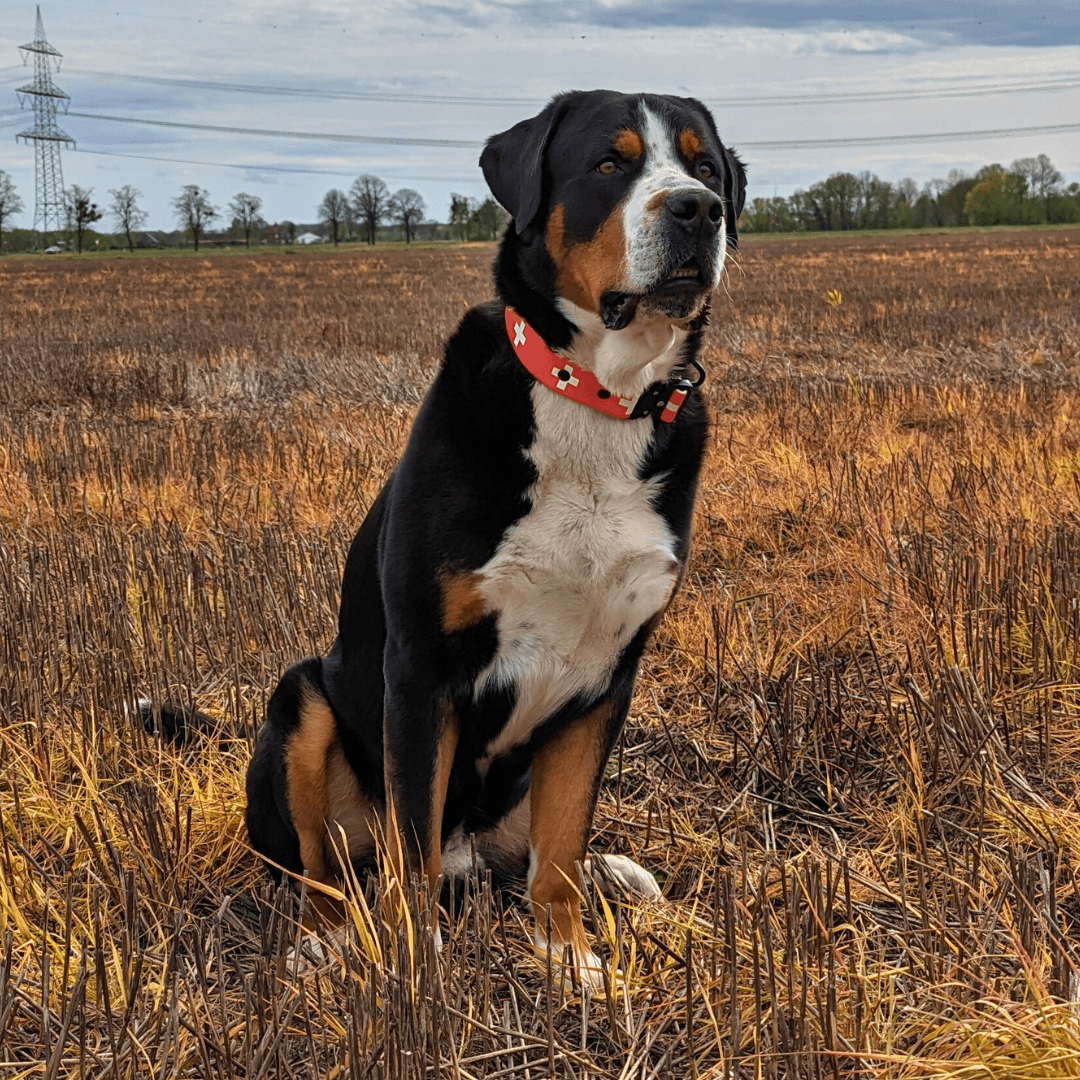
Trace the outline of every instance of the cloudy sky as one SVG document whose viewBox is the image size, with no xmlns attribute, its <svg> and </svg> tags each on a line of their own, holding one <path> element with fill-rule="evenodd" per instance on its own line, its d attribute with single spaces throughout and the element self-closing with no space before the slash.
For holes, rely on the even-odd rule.
<svg viewBox="0 0 1080 1080">
<path fill-rule="evenodd" d="M 787 194 L 835 171 L 869 169 L 892 181 L 909 175 L 921 183 L 949 172 L 1046 152 L 1069 180 L 1080 180 L 1080 2 L 932 2 L 880 4 L 779 0 L 645 2 L 638 0 L 193 0 L 170 4 L 122 0 L 42 0 L 47 40 L 65 56 L 55 83 L 71 96 L 70 113 L 59 124 L 78 144 L 63 154 L 64 181 L 91 187 L 103 202 L 109 189 L 129 182 L 141 190 L 152 228 L 172 228 L 171 199 L 184 184 L 199 183 L 222 208 L 240 190 L 261 196 L 267 220 L 314 221 L 321 195 L 366 171 L 422 193 L 430 216 L 445 221 L 452 190 L 481 198 L 487 193 L 476 162 L 483 138 L 529 115 L 556 91 L 599 87 L 695 95 L 712 106 L 724 141 L 741 148 L 750 168 L 750 195 Z M 11 174 L 28 210 L 16 224 L 30 225 L 34 205 L 33 149 L 14 140 L 32 118 L 13 93 L 33 75 L 21 66 L 18 46 L 34 38 L 34 3 L 0 0 L 0 168 Z"/>
</svg>

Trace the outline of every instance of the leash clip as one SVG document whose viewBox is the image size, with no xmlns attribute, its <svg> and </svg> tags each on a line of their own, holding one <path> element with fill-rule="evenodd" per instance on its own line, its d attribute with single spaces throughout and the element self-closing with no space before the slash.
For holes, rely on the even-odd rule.
<svg viewBox="0 0 1080 1080">
<path fill-rule="evenodd" d="M 696 382 L 685 378 L 677 380 L 674 384 L 664 384 L 672 387 L 664 398 L 662 407 L 658 413 L 659 419 L 664 422 L 670 423 L 674 421 L 690 393 L 704 382 L 706 375 L 704 368 L 694 358 L 689 361 L 699 374 Z"/>
<path fill-rule="evenodd" d="M 657 383 L 652 384 L 642 393 L 630 415 L 630 420 L 649 416 L 667 423 L 673 422 L 690 393 L 700 382 L 694 383 L 684 378 L 673 382 Z"/>
</svg>

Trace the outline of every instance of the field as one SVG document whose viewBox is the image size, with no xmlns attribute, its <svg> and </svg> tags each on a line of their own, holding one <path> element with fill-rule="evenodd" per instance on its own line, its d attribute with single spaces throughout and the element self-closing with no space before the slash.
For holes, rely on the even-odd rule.
<svg viewBox="0 0 1080 1080">
<path fill-rule="evenodd" d="M 491 246 L 185 258 L 0 261 L 0 1077 L 622 1078 L 1080 1078 L 1080 231 L 975 233 L 746 242 L 715 305 L 705 354 L 714 422 L 687 582 L 647 654 L 626 731 L 606 774 L 592 848 L 631 854 L 659 874 L 666 902 L 611 905 L 589 890 L 587 920 L 610 964 L 608 993 L 587 996 L 530 953 L 519 909 L 476 880 L 456 903 L 443 952 L 434 951 L 415 897 L 351 893 L 352 928 L 341 962 L 313 972 L 295 966 L 297 898 L 271 889 L 245 842 L 243 772 L 267 696 L 284 667 L 331 644 L 345 547 L 398 454 L 447 334 L 468 305 L 490 295 Z M 182 747 L 144 732 L 133 714 L 137 696 L 193 702 L 215 722 Z"/>
</svg>

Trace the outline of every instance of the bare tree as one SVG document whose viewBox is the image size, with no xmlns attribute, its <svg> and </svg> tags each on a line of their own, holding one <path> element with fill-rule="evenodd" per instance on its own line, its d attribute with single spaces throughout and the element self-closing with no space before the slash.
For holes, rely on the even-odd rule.
<svg viewBox="0 0 1080 1080">
<path fill-rule="evenodd" d="M 476 225 L 481 237 L 493 239 L 497 239 L 501 230 L 509 223 L 509 215 L 495 200 L 489 197 L 485 201 L 474 207 L 470 201 L 470 209 L 469 222 Z"/>
<path fill-rule="evenodd" d="M 368 242 L 374 245 L 376 237 L 376 227 L 387 215 L 389 192 L 384 182 L 375 176 L 365 174 L 357 178 L 352 185 L 350 194 L 354 214 L 356 218 L 365 222 L 368 230 Z"/>
<path fill-rule="evenodd" d="M 1033 199 L 1036 195 L 1036 177 L 1038 170 L 1038 160 L 1032 156 L 1013 160 L 1008 171 L 1023 180 L 1024 191 L 1021 199 Z"/>
<path fill-rule="evenodd" d="M 1042 199 L 1045 213 L 1045 220 L 1050 221 L 1050 199 L 1059 189 L 1063 179 L 1062 175 L 1055 167 L 1047 155 L 1042 153 L 1035 160 L 1035 168 L 1032 173 L 1032 177 L 1034 192 Z"/>
<path fill-rule="evenodd" d="M 141 228 L 147 219 L 147 213 L 137 206 L 137 200 L 142 197 L 142 193 L 130 185 L 125 185 L 118 189 L 110 189 L 109 194 L 113 197 L 110 212 L 116 221 L 118 226 L 125 234 L 129 246 L 129 250 L 133 251 L 132 232 Z"/>
<path fill-rule="evenodd" d="M 352 219 L 352 210 L 348 198 L 342 190 L 334 188 L 327 192 L 318 208 L 319 220 L 327 223 L 331 229 L 333 242 L 336 246 L 339 241 L 339 229 Z"/>
<path fill-rule="evenodd" d="M 209 193 L 195 185 L 185 185 L 181 194 L 172 200 L 175 215 L 181 226 L 191 232 L 194 242 L 195 251 L 198 251 L 199 239 L 209 224 L 219 216 L 218 209 L 209 202 Z"/>
<path fill-rule="evenodd" d="M 2 238 L 3 230 L 8 219 L 23 211 L 23 204 L 15 189 L 14 184 L 8 174 L 0 169 L 0 253 L 2 253 Z"/>
<path fill-rule="evenodd" d="M 451 192 L 450 225 L 458 228 L 459 236 L 462 241 L 466 240 L 470 213 L 470 201 L 466 196 Z"/>
<path fill-rule="evenodd" d="M 77 244 L 77 252 L 81 254 L 85 232 L 91 224 L 101 219 L 103 214 L 96 204 L 91 201 L 92 189 L 85 189 L 76 184 L 65 190 L 65 211 L 69 227 L 76 232 Z"/>
<path fill-rule="evenodd" d="M 264 223 L 259 213 L 262 205 L 262 199 L 257 196 L 242 192 L 236 195 L 229 203 L 229 210 L 232 215 L 234 224 L 239 226 L 244 231 L 246 247 L 250 247 L 250 236 L 252 229 L 260 226 Z"/>
<path fill-rule="evenodd" d="M 412 227 L 422 219 L 425 209 L 425 203 L 419 193 L 412 189 L 400 189 L 390 199 L 388 203 L 388 214 L 402 223 L 405 230 L 407 244 L 411 243 L 412 233 Z"/>
</svg>

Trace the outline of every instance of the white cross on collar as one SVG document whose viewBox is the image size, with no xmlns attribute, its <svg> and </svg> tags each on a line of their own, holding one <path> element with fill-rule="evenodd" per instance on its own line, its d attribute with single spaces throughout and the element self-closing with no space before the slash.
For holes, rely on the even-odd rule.
<svg viewBox="0 0 1080 1080">
<path fill-rule="evenodd" d="M 526 344 L 525 330 L 526 324 L 523 320 L 514 324 L 514 336 L 513 345 L 516 347 Z"/>
<path fill-rule="evenodd" d="M 573 374 L 574 369 L 571 364 L 567 363 L 561 367 L 553 367 L 551 373 L 559 379 L 555 387 L 561 391 L 566 389 L 568 385 L 575 387 L 579 385 L 579 380 Z M 567 377 L 562 377 L 565 371 Z"/>
</svg>

